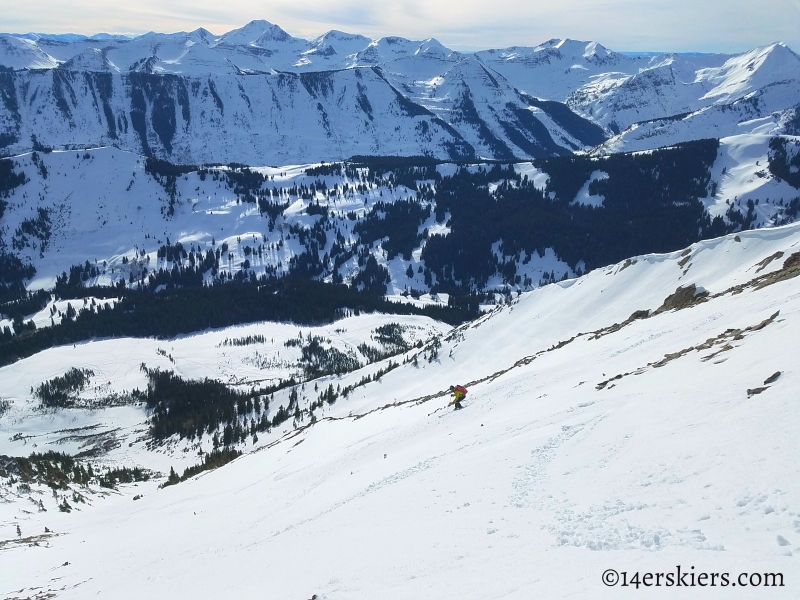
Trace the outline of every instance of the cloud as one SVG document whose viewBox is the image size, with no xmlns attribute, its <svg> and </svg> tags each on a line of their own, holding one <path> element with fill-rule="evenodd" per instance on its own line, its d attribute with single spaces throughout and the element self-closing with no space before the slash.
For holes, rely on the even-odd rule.
<svg viewBox="0 0 800 600">
<path fill-rule="evenodd" d="M 630 0 L 493 0 L 489 2 L 465 2 L 461 0 L 384 0 L 380 3 L 357 0 L 230 0 L 225 3 L 209 0 L 139 0 L 129 3 L 112 0 L 34 0 L 3 3 L 3 29 L 21 32 L 131 32 L 191 30 L 201 26 L 219 35 L 255 19 L 267 19 L 296 36 L 311 38 L 333 28 L 374 37 L 397 35 L 418 39 L 434 37 L 454 49 L 534 45 L 555 37 L 595 40 L 616 50 L 739 51 L 781 40 L 800 50 L 800 0 Z"/>
</svg>

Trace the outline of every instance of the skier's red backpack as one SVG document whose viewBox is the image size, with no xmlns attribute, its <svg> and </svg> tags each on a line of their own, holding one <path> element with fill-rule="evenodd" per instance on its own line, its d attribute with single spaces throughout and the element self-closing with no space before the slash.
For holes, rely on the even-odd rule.
<svg viewBox="0 0 800 600">
<path fill-rule="evenodd" d="M 454 386 L 453 390 L 459 392 L 465 397 L 468 393 L 467 389 L 460 385 L 458 385 Z"/>
</svg>

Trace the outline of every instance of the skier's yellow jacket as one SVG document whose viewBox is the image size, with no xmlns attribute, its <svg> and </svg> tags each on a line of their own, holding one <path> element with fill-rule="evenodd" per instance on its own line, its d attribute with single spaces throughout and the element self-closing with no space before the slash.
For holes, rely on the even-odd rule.
<svg viewBox="0 0 800 600">
<path fill-rule="evenodd" d="M 467 390 L 463 386 L 457 385 L 452 388 L 451 393 L 455 399 L 450 403 L 456 403 L 461 401 L 467 394 Z"/>
</svg>

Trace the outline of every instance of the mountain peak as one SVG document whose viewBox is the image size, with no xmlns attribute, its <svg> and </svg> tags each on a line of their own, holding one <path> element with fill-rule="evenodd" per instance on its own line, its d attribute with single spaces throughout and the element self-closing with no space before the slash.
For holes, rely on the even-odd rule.
<svg viewBox="0 0 800 600">
<path fill-rule="evenodd" d="M 60 62 L 52 56 L 45 52 L 32 39 L 12 36 L 0 37 L 0 55 L 3 66 L 15 69 L 32 68 L 56 68 Z"/>
<path fill-rule="evenodd" d="M 368 45 L 372 40 L 369 38 L 359 34 L 353 34 L 337 30 L 331 30 L 311 41 L 314 43 L 320 43 L 336 41 L 344 41 L 349 42 L 354 41 L 363 42 Z"/>
<path fill-rule="evenodd" d="M 217 36 L 216 36 L 206 29 L 201 27 L 189 33 L 189 37 L 196 39 L 200 39 L 207 42 L 215 40 Z"/>
<path fill-rule="evenodd" d="M 354 54 L 367 47 L 373 41 L 369 38 L 358 34 L 352 34 L 336 30 L 332 30 L 316 38 L 310 42 L 310 49 L 302 53 L 307 56 L 312 55 L 327 57 L 331 57 L 336 55 L 345 56 Z"/>
<path fill-rule="evenodd" d="M 577 58 L 581 57 L 585 59 L 597 58 L 604 59 L 608 57 L 611 53 L 607 48 L 597 42 L 591 41 L 583 41 L 566 38 L 552 45 L 560 51 L 567 57 L 573 57 Z"/>
<path fill-rule="evenodd" d="M 119 72 L 119 69 L 108 60 L 105 52 L 97 48 L 87 48 L 87 49 L 57 67 L 62 70 L 75 71 L 104 72 Z"/>
<path fill-rule="evenodd" d="M 788 61 L 789 63 L 794 65 L 800 62 L 800 57 L 783 42 L 775 42 L 762 48 L 755 49 L 754 52 L 761 51 L 761 54 L 765 55 L 765 59 L 776 61 Z"/>
<path fill-rule="evenodd" d="M 231 31 L 225 34 L 220 38 L 220 42 L 230 45 L 251 45 L 260 47 L 273 41 L 280 42 L 285 42 L 294 40 L 295 39 L 277 25 L 262 19 L 260 20 L 253 20 L 242 27 Z"/>
<path fill-rule="evenodd" d="M 444 58 L 453 54 L 452 50 L 446 47 L 434 38 L 428 38 L 421 43 L 415 53 L 415 55 L 422 55 L 440 58 Z"/>
<path fill-rule="evenodd" d="M 800 57 L 784 44 L 777 42 L 767 46 L 759 47 L 729 58 L 722 66 L 697 70 L 697 81 L 705 80 L 715 86 L 703 96 L 704 100 L 714 98 L 716 102 L 728 102 L 752 90 L 766 86 L 779 81 L 800 81 Z"/>
<path fill-rule="evenodd" d="M 254 19 L 249 22 L 240 28 L 231 31 L 230 34 L 234 31 L 242 32 L 247 31 L 252 31 L 256 30 L 261 31 L 272 28 L 278 26 L 264 19 Z"/>
</svg>

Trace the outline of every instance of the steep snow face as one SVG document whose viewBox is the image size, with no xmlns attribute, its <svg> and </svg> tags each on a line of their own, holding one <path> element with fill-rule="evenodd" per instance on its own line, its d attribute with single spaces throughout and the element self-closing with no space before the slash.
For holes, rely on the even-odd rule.
<svg viewBox="0 0 800 600">
<path fill-rule="evenodd" d="M 603 151 L 614 152 L 643 149 L 706 137 L 718 138 L 745 133 L 782 133 L 785 113 L 797 104 L 797 95 L 800 88 L 800 58 L 783 44 L 774 44 L 732 57 L 716 56 L 686 58 L 672 56 L 637 74 L 625 77 L 600 78 L 571 94 L 568 104 L 579 112 L 591 114 L 595 119 L 621 133 L 604 144 Z M 709 66 L 724 59 L 720 66 Z"/>
<path fill-rule="evenodd" d="M 34 69 L 40 68 L 45 69 L 53 68 L 59 65 L 59 61 L 41 49 L 34 41 L 26 39 L 9 36 L 0 36 L 0 64 L 11 69 L 23 69 L 27 68 Z"/>
<path fill-rule="evenodd" d="M 800 574 L 794 549 L 800 505 L 797 390 L 798 374 L 791 358 L 800 329 L 800 227 L 795 225 L 706 241 L 672 254 L 643 256 L 526 294 L 505 307 L 445 334 L 435 357 L 432 342 L 411 361 L 326 408 L 314 425 L 273 433 L 268 444 L 220 469 L 159 491 L 156 482 L 128 485 L 106 499 L 83 490 L 92 502 L 69 514 L 56 511 L 51 495 L 5 488 L 11 502 L 0 505 L 4 546 L 0 592 L 19 595 L 52 590 L 67 599 L 102 594 L 124 597 L 231 594 L 329 598 L 619 598 L 619 589 L 602 584 L 603 571 L 672 573 L 676 570 L 726 574 L 732 583 L 743 573 L 781 573 L 785 585 L 768 590 L 776 598 L 794 598 L 792 583 Z M 125 451 L 128 459 L 162 468 L 188 460 L 176 445 L 152 453 L 140 441 Z M 21 434 L 13 449 L 42 422 L 20 413 L 15 420 L 3 416 L 3 430 Z M 469 390 L 464 411 L 446 410 L 448 384 L 465 384 Z M 22 366 L 26 384 L 45 362 L 30 359 L 0 370 L 3 378 Z M 114 378 L 137 367 L 120 348 Z M 719 575 L 716 587 L 694 587 L 697 598 L 718 597 Z M 47 512 L 33 512 L 26 495 L 42 500 Z M 99 416 L 87 412 L 70 425 L 74 428 Z M 363 375 L 358 371 L 341 379 L 342 385 Z M 230 580 L 219 573 L 245 573 Z"/>
<path fill-rule="evenodd" d="M 749 92 L 786 80 L 798 80 L 800 76 L 800 57 L 783 44 L 777 43 L 766 47 L 755 49 L 729 59 L 721 67 L 699 70 L 697 74 L 697 82 L 706 82 L 714 86 L 700 100 L 710 99 L 716 102 L 728 102 L 743 97 Z"/>
<path fill-rule="evenodd" d="M 30 146 L 32 134 L 44 145 L 72 148 L 114 144 L 130 151 L 156 155 L 184 164 L 239 162 L 249 164 L 287 164 L 323 160 L 340 160 L 355 155 L 432 155 L 442 158 L 471 158 L 473 151 L 456 130 L 437 120 L 429 111 L 407 100 L 373 69 L 357 69 L 335 72 L 238 76 L 217 75 L 200 79 L 155 74 L 166 62 L 158 58 L 142 64 L 142 72 L 110 77 L 106 74 L 56 70 L 8 74 L 13 112 L 5 112 L 2 140 L 15 139 L 7 148 Z M 193 55 L 192 60 L 201 61 L 209 49 L 194 44 L 182 56 Z"/>
</svg>

